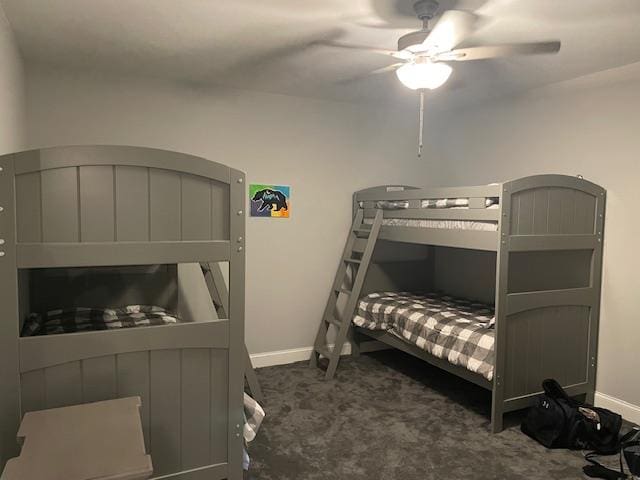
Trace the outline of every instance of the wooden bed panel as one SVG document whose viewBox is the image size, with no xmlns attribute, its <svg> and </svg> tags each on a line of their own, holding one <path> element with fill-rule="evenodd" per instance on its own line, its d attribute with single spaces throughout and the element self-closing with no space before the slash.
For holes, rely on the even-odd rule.
<svg viewBox="0 0 640 480">
<path fill-rule="evenodd" d="M 597 201 L 596 197 L 577 190 L 574 195 L 575 207 L 574 215 L 573 219 L 575 231 L 582 233 L 595 233 L 597 205 Z"/>
<path fill-rule="evenodd" d="M 150 444 L 149 440 L 150 436 L 149 428 L 150 422 L 150 376 L 149 372 L 150 364 L 148 351 L 143 351 L 120 354 L 116 356 L 117 394 L 121 397 L 140 396 L 142 404 L 140 410 L 146 450 L 150 452 Z"/>
<path fill-rule="evenodd" d="M 149 169 L 144 167 L 126 166 L 115 166 L 115 179 L 116 229 L 116 241 L 149 241 Z"/>
<path fill-rule="evenodd" d="M 154 463 L 154 474 L 161 475 L 179 471 L 181 450 L 180 421 L 181 410 L 180 405 L 180 373 L 180 350 L 162 350 L 150 352 L 150 450 Z"/>
<path fill-rule="evenodd" d="M 534 234 L 534 228 L 533 221 L 535 217 L 534 209 L 535 205 L 535 190 L 531 189 L 532 190 L 527 190 L 513 196 L 512 203 L 518 203 L 518 218 L 512 218 L 512 230 L 516 224 L 518 230 L 512 231 L 512 234 L 523 235 L 530 235 Z"/>
<path fill-rule="evenodd" d="M 149 183 L 150 191 L 149 195 L 150 221 L 150 241 L 171 240 L 180 240 L 181 210 L 180 211 L 181 188 L 180 175 L 172 171 L 154 169 L 150 169 L 149 176 Z"/>
<path fill-rule="evenodd" d="M 596 210 L 596 197 L 585 192 L 571 188 L 555 187 L 539 187 L 524 190 L 513 194 L 510 222 L 510 234 L 514 235 L 593 234 L 594 230 Z"/>
<path fill-rule="evenodd" d="M 591 308 L 584 306 L 559 306 L 533 309 L 506 317 L 506 334 L 505 399 L 515 398 L 540 392 L 542 381 L 547 378 L 555 378 L 564 386 L 583 384 L 588 381 L 589 358 L 589 337 Z"/>
<path fill-rule="evenodd" d="M 79 242 L 79 208 L 78 193 L 79 189 L 78 176 L 78 168 L 74 167 L 63 168 L 41 171 L 42 230 L 43 242 Z"/>
<path fill-rule="evenodd" d="M 21 374 L 21 410 L 22 414 L 31 411 L 35 411 L 45 409 L 47 408 L 46 401 L 46 390 L 45 369 L 38 369 Z"/>
<path fill-rule="evenodd" d="M 182 469 L 189 469 L 209 464 L 211 459 L 210 441 L 211 437 L 211 388 L 210 383 L 211 349 L 190 349 L 182 351 L 181 368 L 181 394 L 182 398 L 180 415 L 181 423 L 180 429 L 182 450 L 181 461 Z"/>
<path fill-rule="evenodd" d="M 210 371 L 212 380 L 210 384 L 211 394 L 211 440 L 210 444 L 211 456 L 211 463 L 217 464 L 226 462 L 229 456 L 228 445 L 228 427 L 227 414 L 229 407 L 229 356 L 228 351 L 221 349 L 213 349 L 211 352 L 211 358 Z"/>
<path fill-rule="evenodd" d="M 82 392 L 83 402 L 92 402 L 112 399 L 117 397 L 117 355 L 109 355 L 84 360 L 81 362 L 82 370 Z"/>
<path fill-rule="evenodd" d="M 41 182 L 40 171 L 31 173 L 15 176 L 16 214 L 17 242 L 42 242 L 42 215 Z"/>
<path fill-rule="evenodd" d="M 123 397 L 140 396 L 142 400 L 141 416 L 145 443 L 154 461 L 154 475 L 170 474 L 188 469 L 227 462 L 228 353 L 224 348 L 187 348 L 136 352 L 90 358 L 25 372 L 21 376 L 21 392 L 22 414 L 31 411 Z"/>
<path fill-rule="evenodd" d="M 589 250 L 553 250 L 549 251 L 536 251 L 514 252 L 509 255 L 508 278 L 508 293 L 565 289 L 588 287 L 591 281 L 591 268 L 593 256 L 593 252 Z"/>
<path fill-rule="evenodd" d="M 81 166 L 79 170 L 79 184 L 80 226 L 80 242 L 110 242 L 116 240 L 115 236 L 114 167 L 110 166 Z"/>
<path fill-rule="evenodd" d="M 87 165 L 78 167 L 64 167 L 16 175 L 17 238 L 19 243 L 60 242 L 72 242 L 190 241 L 229 240 L 230 185 L 204 177 L 165 169 L 119 165 Z"/>
<path fill-rule="evenodd" d="M 212 206 L 211 195 L 211 182 L 204 178 L 190 175 L 182 175 L 181 182 L 181 236 L 181 240 L 208 240 L 212 238 L 211 225 L 212 219 L 211 210 Z"/>
<path fill-rule="evenodd" d="M 74 361 L 46 368 L 44 373 L 45 389 L 45 404 L 46 408 L 53 408 L 82 403 L 82 392 L 83 388 L 82 379 L 82 367 L 80 361 Z"/>
<path fill-rule="evenodd" d="M 230 238 L 230 190 L 229 185 L 219 182 L 211 181 L 211 202 L 212 206 L 211 211 L 212 218 L 211 223 L 211 238 L 224 240 Z M 240 205 L 244 205 L 243 201 Z"/>
</svg>

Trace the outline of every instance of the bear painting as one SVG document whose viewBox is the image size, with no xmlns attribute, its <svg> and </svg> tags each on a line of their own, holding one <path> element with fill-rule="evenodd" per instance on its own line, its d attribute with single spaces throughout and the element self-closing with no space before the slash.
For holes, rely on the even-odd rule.
<svg viewBox="0 0 640 480">
<path fill-rule="evenodd" d="M 288 218 L 290 209 L 290 187 L 286 186 L 282 186 L 258 184 L 252 184 L 249 189 L 251 212 L 251 216 L 264 217 Z"/>
</svg>

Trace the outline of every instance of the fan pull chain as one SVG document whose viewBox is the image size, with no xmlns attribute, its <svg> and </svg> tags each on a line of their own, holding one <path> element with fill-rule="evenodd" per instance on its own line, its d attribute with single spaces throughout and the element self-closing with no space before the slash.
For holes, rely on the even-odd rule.
<svg viewBox="0 0 640 480">
<path fill-rule="evenodd" d="M 424 90 L 420 90 L 420 104 L 419 121 L 418 144 L 418 159 L 421 159 L 422 155 L 423 145 L 423 138 L 424 116 L 424 100 L 425 96 L 424 94 Z"/>
</svg>

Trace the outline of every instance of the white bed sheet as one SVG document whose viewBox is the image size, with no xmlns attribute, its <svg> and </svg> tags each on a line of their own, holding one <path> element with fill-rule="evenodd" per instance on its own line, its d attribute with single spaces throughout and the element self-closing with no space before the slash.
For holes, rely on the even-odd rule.
<svg viewBox="0 0 640 480">
<path fill-rule="evenodd" d="M 400 226 L 422 228 L 445 229 L 463 230 L 484 231 L 489 231 L 494 232 L 498 230 L 498 222 L 492 221 L 447 220 L 416 219 L 385 218 L 382 223 L 383 226 Z M 373 224 L 373 219 L 368 218 L 363 222 L 366 224 Z"/>
</svg>

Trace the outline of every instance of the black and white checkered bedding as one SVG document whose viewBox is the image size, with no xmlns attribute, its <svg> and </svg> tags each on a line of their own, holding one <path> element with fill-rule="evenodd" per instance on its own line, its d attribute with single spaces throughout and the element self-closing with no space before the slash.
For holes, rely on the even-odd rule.
<svg viewBox="0 0 640 480">
<path fill-rule="evenodd" d="M 260 427 L 265 416 L 265 412 L 259 403 L 246 393 L 244 393 L 244 416 L 245 420 L 243 434 L 246 443 L 251 442 L 255 437 Z"/>
<path fill-rule="evenodd" d="M 494 360 L 495 320 L 493 307 L 487 305 L 436 293 L 417 294 L 405 292 L 380 292 L 367 295 L 359 301 L 357 313 L 353 320 L 354 325 L 371 330 L 385 330 L 439 358 L 482 375 L 488 380 L 492 380 Z"/>
<path fill-rule="evenodd" d="M 129 305 L 124 307 L 103 309 L 79 307 L 53 310 L 42 314 L 33 313 L 26 319 L 22 329 L 21 336 L 47 335 L 97 330 L 105 330 L 156 325 L 165 325 L 179 323 L 180 319 L 175 314 L 169 313 L 162 307 L 141 305 Z"/>
</svg>

